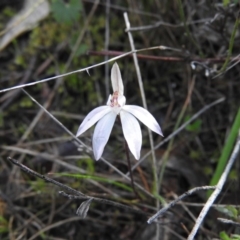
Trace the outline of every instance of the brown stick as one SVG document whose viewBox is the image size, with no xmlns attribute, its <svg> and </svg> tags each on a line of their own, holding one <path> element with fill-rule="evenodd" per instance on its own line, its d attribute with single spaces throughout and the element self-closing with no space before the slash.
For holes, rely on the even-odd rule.
<svg viewBox="0 0 240 240">
<path fill-rule="evenodd" d="M 205 58 L 193 57 L 194 58 L 188 57 L 180 57 L 158 56 L 141 54 L 137 54 L 139 60 L 140 59 L 153 60 L 157 61 L 178 62 L 187 62 L 192 61 L 210 63 L 221 63 L 225 61 L 227 59 L 224 57 L 209 58 Z M 118 51 L 104 51 L 106 50 L 100 51 L 92 51 L 91 49 L 88 53 L 89 55 L 100 56 L 118 56 L 124 54 L 124 52 Z M 235 57 L 234 56 L 230 59 L 233 63 L 234 62 L 240 61 L 240 57 Z M 132 57 L 132 54 L 129 54 L 128 57 Z"/>
</svg>

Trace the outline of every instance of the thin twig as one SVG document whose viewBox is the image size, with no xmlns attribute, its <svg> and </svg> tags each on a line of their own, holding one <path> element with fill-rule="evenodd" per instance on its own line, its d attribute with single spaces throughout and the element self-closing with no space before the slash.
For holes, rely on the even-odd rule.
<svg viewBox="0 0 240 240">
<path fill-rule="evenodd" d="M 238 222 L 233 221 L 233 220 L 222 218 L 217 218 L 218 221 L 223 222 L 221 223 L 236 225 L 234 226 L 240 227 L 240 223 Z"/>
<path fill-rule="evenodd" d="M 185 58 L 187 57 L 183 57 L 167 56 L 160 56 L 150 55 L 142 54 L 138 54 L 138 59 L 150 60 L 168 62 L 185 62 L 190 60 L 188 59 Z M 125 52 L 120 51 L 106 50 L 98 51 L 90 50 L 87 52 L 89 55 L 96 56 L 119 56 L 123 54 Z M 128 57 L 132 57 L 133 55 L 132 53 L 127 56 Z M 223 59 L 222 62 L 224 61 Z"/>
<path fill-rule="evenodd" d="M 203 63 L 207 64 L 212 63 L 210 64 L 217 63 L 223 63 L 226 59 L 226 57 L 205 58 L 195 57 L 197 56 L 188 56 L 186 59 L 186 56 L 181 57 L 171 56 L 159 56 L 142 54 L 138 54 L 138 59 L 151 60 L 167 62 L 187 62 L 185 63 L 194 62 Z M 100 51 L 89 50 L 88 53 L 89 55 L 98 56 L 120 56 L 125 53 L 121 51 L 114 51 L 110 50 L 108 51 L 104 50 Z M 231 62 L 238 62 L 240 58 L 239 55 L 229 58 L 231 59 Z M 164 50 L 171 50 L 175 51 L 175 49 L 161 49 Z M 131 53 L 126 56 L 131 57 L 132 57 L 132 53 Z M 182 50 L 181 49 L 177 49 L 180 50 L 177 52 L 182 52 Z"/>
<path fill-rule="evenodd" d="M 25 87 L 33 86 L 38 84 L 57 79 L 61 77 L 65 77 L 73 74 L 83 72 L 87 72 L 91 69 L 101 66 L 108 63 L 113 62 L 124 57 L 131 55 L 134 53 L 151 50 L 173 50 L 172 48 L 168 48 L 164 46 L 156 46 L 154 47 L 146 48 L 128 52 L 124 53 L 115 51 L 105 51 L 99 52 L 93 51 L 89 51 L 89 54 L 116 56 L 106 61 L 101 62 L 85 68 L 80 69 L 70 72 L 62 74 L 56 76 L 35 81 L 30 83 L 17 85 L 17 86 L 10 87 L 8 88 L 0 89 L 0 93 L 9 91 Z M 187 61 L 186 57 L 176 57 L 160 56 L 138 55 L 139 58 L 143 58 L 147 59 L 164 61 L 177 62 L 182 62 Z M 192 61 L 205 62 L 212 63 L 217 63 L 224 62 L 226 58 L 220 58 L 193 58 L 187 60 Z M 233 61 L 239 61 L 239 58 L 233 57 L 230 59 Z"/>
<path fill-rule="evenodd" d="M 142 211 L 131 207 L 126 205 L 109 200 L 106 199 L 93 197 L 87 196 L 88 197 L 84 199 L 87 199 L 92 198 L 94 202 L 95 201 L 101 203 L 110 205 L 116 207 L 121 208 L 125 210 L 137 213 L 142 215 L 147 216 L 147 214 L 146 213 Z M 83 199 L 83 198 L 79 196 L 73 195 L 68 194 L 62 191 L 59 191 L 59 194 L 72 200 L 75 199 Z"/>
<path fill-rule="evenodd" d="M 88 199 L 93 198 L 94 201 L 110 205 L 117 207 L 144 215 L 146 216 L 147 214 L 141 211 L 126 205 L 122 204 L 112 201 L 106 199 L 91 197 L 93 196 L 88 196 L 79 191 L 76 190 L 51 178 L 45 176 L 40 174 L 29 168 L 23 164 L 16 160 L 10 157 L 6 158 L 13 164 L 19 167 L 20 169 L 28 174 L 41 179 L 47 182 L 57 186 L 75 195 L 70 195 L 65 193 L 65 192 L 60 191 L 59 194 L 69 198 L 70 199 L 79 199 L 84 200 Z"/>
<path fill-rule="evenodd" d="M 106 61 L 101 62 L 85 68 L 80 69 L 70 72 L 58 75 L 53 77 L 47 78 L 40 80 L 35 81 L 30 83 L 24 84 L 19 85 L 7 88 L 0 90 L 0 93 L 9 91 L 30 86 L 36 85 L 37 84 L 46 82 L 52 80 L 68 76 L 73 74 L 82 72 L 86 71 L 87 72 L 91 69 L 101 66 L 107 63 L 115 61 L 121 58 L 125 57 L 134 53 L 151 50 L 164 50 L 173 49 L 165 46 L 156 46 L 154 47 L 146 48 L 132 51 L 128 52 L 112 58 Z"/>
<path fill-rule="evenodd" d="M 229 173 L 234 162 L 239 152 L 240 144 L 240 131 L 233 151 L 227 165 L 226 165 L 225 169 L 220 178 L 216 186 L 216 188 L 211 195 L 200 213 L 192 230 L 189 236 L 188 235 L 188 240 L 193 240 L 198 230 L 208 211 L 214 202 L 221 191 Z"/>
<path fill-rule="evenodd" d="M 156 157 L 154 147 L 154 143 L 152 133 L 150 129 L 148 127 L 148 132 L 150 143 L 152 158 L 152 167 L 154 182 L 153 192 L 156 193 L 158 192 L 158 183 L 157 168 Z M 144 108 L 147 109 L 147 104 L 144 90 L 143 83 L 139 66 L 138 61 L 137 54 L 135 53 L 133 53 L 133 58 L 136 71 L 140 90 L 143 104 Z M 132 35 L 130 31 L 127 32 L 128 35 L 131 48 L 132 51 L 135 51 L 135 47 L 134 42 Z M 127 12 L 124 13 L 124 18 L 126 26 L 126 30 L 130 28 L 130 24 Z M 160 230 L 158 225 L 157 227 L 156 235 L 156 239 L 159 239 Z M 160 205 L 160 204 L 158 199 L 156 197 L 156 206 L 158 210 Z M 132 175 L 132 172 L 130 168 L 130 172 Z"/>
<path fill-rule="evenodd" d="M 79 196 L 86 197 L 86 195 L 85 195 L 79 191 L 76 191 L 76 190 L 61 183 L 53 179 L 49 178 L 34 171 L 18 161 L 10 157 L 6 158 L 13 164 L 17 166 L 22 170 L 28 174 L 39 178 L 45 181 L 53 184 L 61 188 L 74 194 Z"/>
<path fill-rule="evenodd" d="M 213 186 L 203 186 L 201 187 L 197 187 L 190 190 L 186 192 L 180 196 L 176 199 L 171 202 L 165 207 L 163 208 L 150 218 L 149 218 L 147 222 L 150 224 L 163 214 L 168 210 L 173 207 L 173 206 L 184 198 L 198 191 L 205 190 L 214 189 L 217 187 Z"/>
<path fill-rule="evenodd" d="M 177 24 L 172 24 L 167 22 L 159 21 L 151 25 L 147 25 L 138 27 L 131 27 L 131 28 L 127 30 L 130 31 L 145 31 L 160 27 L 161 26 L 173 28 L 177 28 L 184 27 L 184 25 L 183 23 Z M 199 23 L 206 23 L 206 22 L 211 20 L 211 18 L 205 18 L 207 19 L 202 19 L 194 21 L 186 22 L 184 23 L 187 25 L 191 25 Z"/>
<path fill-rule="evenodd" d="M 240 59 L 240 54 L 238 55 L 229 59 L 231 59 L 230 63 L 231 61 L 231 63 L 234 62 L 233 64 L 228 67 L 223 71 L 222 71 L 213 77 L 211 78 L 214 79 L 224 74 L 230 70 L 238 64 L 239 64 L 240 60 L 239 57 Z"/>
<path fill-rule="evenodd" d="M 105 40 L 104 47 L 105 45 L 105 50 L 108 50 L 109 48 L 110 29 L 109 25 L 110 17 L 110 0 L 106 0 L 106 7 L 105 24 Z M 106 97 L 107 99 L 110 93 L 109 78 L 109 64 L 106 64 L 105 67 L 105 79 Z M 105 56 L 104 60 L 107 61 L 108 61 L 109 57 L 110 56 L 106 55 Z"/>
</svg>

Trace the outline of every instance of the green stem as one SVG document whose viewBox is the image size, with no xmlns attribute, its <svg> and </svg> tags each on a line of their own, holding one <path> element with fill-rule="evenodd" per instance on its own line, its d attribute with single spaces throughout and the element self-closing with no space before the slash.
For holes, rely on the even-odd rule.
<svg viewBox="0 0 240 240">
<path fill-rule="evenodd" d="M 227 57 L 220 71 L 221 72 L 225 71 L 230 60 L 231 54 L 232 56 L 232 51 L 234 43 L 236 32 L 237 32 L 240 20 L 237 18 L 235 23 L 233 31 L 231 37 L 229 44 L 228 53 Z"/>
<path fill-rule="evenodd" d="M 124 140 L 125 146 L 125 150 L 127 158 L 128 166 L 130 174 L 131 182 L 132 189 L 138 199 L 139 198 L 141 201 L 141 198 L 137 192 L 134 185 L 133 172 L 132 174 L 130 159 L 129 152 L 129 148 L 127 143 L 125 139 Z"/>
<path fill-rule="evenodd" d="M 178 0 L 179 10 L 181 21 L 183 22 L 186 33 L 188 37 L 193 44 L 198 50 L 199 51 L 199 55 L 202 57 L 204 56 L 203 52 L 202 52 L 200 47 L 193 37 L 191 33 L 187 24 L 186 25 L 186 20 L 183 8 L 182 0 Z"/>
</svg>

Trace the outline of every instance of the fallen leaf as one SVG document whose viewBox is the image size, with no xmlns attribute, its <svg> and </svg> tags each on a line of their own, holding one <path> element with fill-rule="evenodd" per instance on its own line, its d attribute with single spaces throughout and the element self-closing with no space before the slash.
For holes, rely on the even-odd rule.
<svg viewBox="0 0 240 240">
<path fill-rule="evenodd" d="M 0 40 L 0 51 L 6 47 L 11 41 L 21 34 L 32 29 L 36 26 L 38 22 L 47 17 L 50 11 L 50 9 L 49 4 L 47 0 L 40 0 L 36 1 L 30 0 L 25 0 L 24 6 L 22 10 L 15 16 L 13 17 L 7 25 L 4 31 L 2 32 L 1 33 L 2 37 Z"/>
</svg>

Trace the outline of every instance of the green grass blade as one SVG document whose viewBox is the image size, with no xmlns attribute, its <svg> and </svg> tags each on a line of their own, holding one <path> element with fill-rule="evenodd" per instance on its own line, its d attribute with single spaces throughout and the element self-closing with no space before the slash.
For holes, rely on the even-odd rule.
<svg viewBox="0 0 240 240">
<path fill-rule="evenodd" d="M 227 162 L 229 158 L 235 143 L 236 139 L 238 135 L 238 132 L 240 128 L 240 108 L 239 108 L 233 124 L 228 137 L 226 141 L 221 155 L 218 161 L 217 167 L 213 176 L 209 184 L 213 186 L 216 185 L 224 170 Z M 210 195 L 212 191 L 208 191 L 208 196 Z"/>
<path fill-rule="evenodd" d="M 62 173 L 57 173 L 56 175 L 60 176 L 64 176 L 76 178 L 85 179 L 89 179 L 101 182 L 105 182 L 116 186 L 130 192 L 132 192 L 132 188 L 122 183 L 118 182 L 117 181 L 102 177 L 94 176 L 90 175 L 78 174 Z"/>
<path fill-rule="evenodd" d="M 231 55 L 232 57 L 232 52 L 235 38 L 238 28 L 240 21 L 239 19 L 236 19 L 236 20 L 233 31 L 231 35 L 230 41 L 229 44 L 228 52 L 227 57 L 220 71 L 221 72 L 225 71 L 230 60 Z"/>
</svg>

